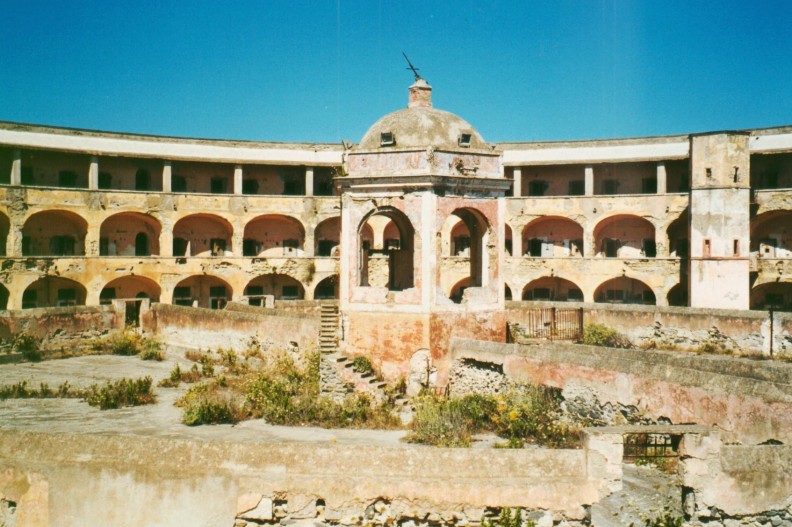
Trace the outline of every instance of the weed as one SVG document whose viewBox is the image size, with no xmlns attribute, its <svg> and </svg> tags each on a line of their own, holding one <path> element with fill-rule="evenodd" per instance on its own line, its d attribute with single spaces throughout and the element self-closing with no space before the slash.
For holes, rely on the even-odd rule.
<svg viewBox="0 0 792 527">
<path fill-rule="evenodd" d="M 168 378 L 161 380 L 158 384 L 159 387 L 177 387 L 181 382 L 192 383 L 198 382 L 201 378 L 201 374 L 196 363 L 192 367 L 188 372 L 183 372 L 178 364 L 176 364 L 170 373 Z"/>
<path fill-rule="evenodd" d="M 24 359 L 33 362 L 37 362 L 42 360 L 42 354 L 39 346 L 40 344 L 39 340 L 32 335 L 22 332 L 13 337 L 12 344 L 12 348 L 14 352 L 21 353 Z"/>
<path fill-rule="evenodd" d="M 711 342 L 705 342 L 698 347 L 695 351 L 701 354 L 716 354 L 731 355 L 733 354 L 733 350 L 720 344 L 718 344 Z"/>
<path fill-rule="evenodd" d="M 518 508 L 513 511 L 509 508 L 504 508 L 496 518 L 485 518 L 482 522 L 482 527 L 535 527 L 535 522 L 530 519 L 523 519 L 522 509 Z"/>
<path fill-rule="evenodd" d="M 98 407 L 103 410 L 119 408 L 125 406 L 135 406 L 154 403 L 156 398 L 152 391 L 152 380 L 149 376 L 137 379 L 128 379 L 124 378 L 113 382 L 109 381 L 104 385 L 100 386 L 95 384 L 89 387 L 83 398 L 89 405 Z"/>
<path fill-rule="evenodd" d="M 352 369 L 362 375 L 367 375 L 378 376 L 369 358 L 365 356 L 359 355 L 353 358 L 352 363 Z"/>
<path fill-rule="evenodd" d="M 41 383 L 38 389 L 29 387 L 28 388 L 27 381 L 21 381 L 13 385 L 0 386 L 0 400 L 10 399 L 33 398 L 78 398 L 83 396 L 83 391 L 72 389 L 67 381 L 61 384 L 57 390 L 52 390 L 47 383 Z"/>
<path fill-rule="evenodd" d="M 601 346 L 616 348 L 630 348 L 632 345 L 628 338 L 617 331 L 602 324 L 590 323 L 584 327 L 583 336 L 583 343 L 588 345 Z"/>
<path fill-rule="evenodd" d="M 142 360 L 147 360 L 164 361 L 164 355 L 162 351 L 162 343 L 157 340 L 149 338 L 143 338 L 141 344 L 141 349 L 139 355 Z"/>
<path fill-rule="evenodd" d="M 220 391 L 217 383 L 206 383 L 193 386 L 178 403 L 183 409 L 182 422 L 189 426 L 205 424 L 231 424 L 241 421 L 245 416 L 243 410 L 228 393 Z"/>
<path fill-rule="evenodd" d="M 129 331 L 125 331 L 112 336 L 108 339 L 108 343 L 111 353 L 115 355 L 130 356 L 137 355 L 141 350 L 141 336 L 135 333 Z"/>
</svg>

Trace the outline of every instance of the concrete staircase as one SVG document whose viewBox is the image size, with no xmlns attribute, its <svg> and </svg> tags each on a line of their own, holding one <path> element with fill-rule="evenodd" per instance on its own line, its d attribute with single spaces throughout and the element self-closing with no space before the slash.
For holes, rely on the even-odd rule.
<svg viewBox="0 0 792 527">
<path fill-rule="evenodd" d="M 319 349 L 322 354 L 334 353 L 338 350 L 339 330 L 339 317 L 338 306 L 335 304 L 323 304 L 321 307 L 320 324 L 319 341 Z"/>
</svg>

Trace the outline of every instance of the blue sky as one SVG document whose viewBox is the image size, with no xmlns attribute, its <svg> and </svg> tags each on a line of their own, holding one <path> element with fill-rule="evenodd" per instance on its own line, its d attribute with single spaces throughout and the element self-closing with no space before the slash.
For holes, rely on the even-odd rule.
<svg viewBox="0 0 792 527">
<path fill-rule="evenodd" d="M 206 2 L 198 0 L 72 1 L 0 0 L 0 120 L 125 132 L 212 138 L 318 142 L 359 141 L 368 127 L 382 115 L 405 106 L 411 76 L 400 53 L 405 50 L 434 89 L 434 106 L 464 116 L 491 142 L 647 136 L 792 124 L 792 1 L 620 1 L 614 0 L 521 2 L 517 1 L 307 0 Z"/>
</svg>

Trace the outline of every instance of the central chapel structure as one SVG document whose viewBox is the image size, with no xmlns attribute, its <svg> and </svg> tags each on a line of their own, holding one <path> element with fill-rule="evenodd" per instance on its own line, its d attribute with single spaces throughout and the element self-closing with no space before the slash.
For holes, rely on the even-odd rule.
<svg viewBox="0 0 792 527">
<path fill-rule="evenodd" d="M 252 304 L 337 299 L 349 350 L 386 344 L 393 348 L 433 348 L 433 339 L 446 339 L 450 331 L 474 334 L 502 331 L 504 303 L 533 300 L 626 303 L 737 309 L 792 309 L 792 127 L 630 139 L 534 143 L 487 143 L 472 125 L 456 115 L 434 108 L 429 84 L 419 76 L 409 90 L 408 106 L 380 118 L 357 144 L 276 143 L 175 138 L 80 130 L 0 122 L 0 310 L 110 303 L 114 299 L 135 298 L 218 310 L 231 300 Z"/>
</svg>

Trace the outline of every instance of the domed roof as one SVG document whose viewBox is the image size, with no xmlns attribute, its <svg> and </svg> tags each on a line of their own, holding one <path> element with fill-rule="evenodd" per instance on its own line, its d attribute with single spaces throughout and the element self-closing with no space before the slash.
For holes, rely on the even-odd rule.
<svg viewBox="0 0 792 527">
<path fill-rule="evenodd" d="M 459 149 L 462 134 L 469 134 L 469 148 L 485 148 L 485 142 L 479 133 L 465 120 L 449 112 L 425 107 L 413 107 L 399 110 L 386 115 L 377 121 L 367 132 L 359 144 L 359 148 L 366 150 L 394 148 L 425 148 L 430 147 L 445 149 Z M 383 145 L 383 134 L 392 134 L 393 145 Z"/>
<path fill-rule="evenodd" d="M 388 114 L 377 121 L 366 133 L 358 146 L 359 149 L 366 150 L 401 148 L 423 148 L 432 147 L 442 149 L 452 149 L 467 148 L 480 149 L 486 146 L 482 137 L 467 121 L 451 113 L 432 108 L 431 97 L 432 87 L 422 78 L 418 77 L 409 90 L 409 107 Z"/>
</svg>

